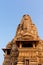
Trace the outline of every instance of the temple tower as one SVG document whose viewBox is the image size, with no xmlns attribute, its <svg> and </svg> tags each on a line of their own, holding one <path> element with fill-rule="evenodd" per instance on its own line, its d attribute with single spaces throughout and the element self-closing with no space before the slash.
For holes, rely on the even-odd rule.
<svg viewBox="0 0 43 65">
<path fill-rule="evenodd" d="M 24 15 L 20 23 L 17 28 L 16 34 L 13 40 L 7 44 L 6 48 L 3 48 L 3 50 L 5 54 L 4 56 L 4 60 L 3 65 L 9 65 L 7 64 L 12 65 L 42 65 L 43 63 L 43 41 L 39 38 L 37 30 L 35 24 L 33 24 L 30 16 L 26 14 L 27 15 Z"/>
</svg>

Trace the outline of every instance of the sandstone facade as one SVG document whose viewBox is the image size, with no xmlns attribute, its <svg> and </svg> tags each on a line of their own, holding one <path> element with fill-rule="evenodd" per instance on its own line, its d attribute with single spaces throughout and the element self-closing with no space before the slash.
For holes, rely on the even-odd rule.
<svg viewBox="0 0 43 65">
<path fill-rule="evenodd" d="M 28 15 L 24 15 L 22 18 L 22 19 L 20 23 L 17 28 L 16 34 L 12 41 L 7 44 L 6 47 L 7 48 L 3 48 L 4 54 L 4 60 L 3 65 L 43 65 L 43 39 L 42 41 L 38 35 L 37 29 L 35 25 L 34 23 L 33 25 L 33 23 L 30 16 Z"/>
</svg>

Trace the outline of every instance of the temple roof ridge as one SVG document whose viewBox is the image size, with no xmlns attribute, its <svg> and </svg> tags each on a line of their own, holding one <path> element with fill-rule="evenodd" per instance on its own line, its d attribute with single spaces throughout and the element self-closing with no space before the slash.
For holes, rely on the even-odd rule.
<svg viewBox="0 0 43 65">
<path fill-rule="evenodd" d="M 36 26 L 35 25 L 32 21 L 30 16 L 27 14 L 25 14 L 25 16 L 24 14 L 20 23 L 17 28 L 16 34 L 16 38 L 23 37 L 24 36 L 28 36 L 28 38 L 30 34 L 32 38 L 32 35 L 34 39 L 39 39 L 39 38 Z"/>
</svg>

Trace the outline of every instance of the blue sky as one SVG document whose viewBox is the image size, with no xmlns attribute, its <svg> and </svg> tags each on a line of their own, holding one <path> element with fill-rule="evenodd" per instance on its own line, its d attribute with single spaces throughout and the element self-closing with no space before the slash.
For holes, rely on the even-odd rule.
<svg viewBox="0 0 43 65">
<path fill-rule="evenodd" d="M 4 58 L 3 54 L 4 54 L 2 50 L 2 48 L 4 48 L 9 41 L 10 41 L 14 38 L 16 31 L 17 26 L 20 22 L 22 18 L 23 15 L 25 14 L 29 14 L 31 16 L 33 23 L 35 23 L 37 27 L 38 33 L 41 39 L 43 39 L 43 0 L 0 0 L 0 65 L 2 65 Z"/>
</svg>

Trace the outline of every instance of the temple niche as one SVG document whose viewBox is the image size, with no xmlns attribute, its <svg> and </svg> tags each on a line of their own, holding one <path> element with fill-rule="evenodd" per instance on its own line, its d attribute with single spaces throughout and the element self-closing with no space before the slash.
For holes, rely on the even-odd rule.
<svg viewBox="0 0 43 65">
<path fill-rule="evenodd" d="M 14 38 L 13 38 L 11 42 L 10 42 L 5 46 L 7 47 L 2 49 L 4 52 L 4 60 L 3 65 L 43 65 L 43 40 L 41 40 L 38 34 L 37 29 L 35 25 L 34 23 L 33 25 L 33 23 L 30 16 L 26 14 L 26 15 L 23 16 L 21 21 L 17 28 L 16 34 Z"/>
</svg>

